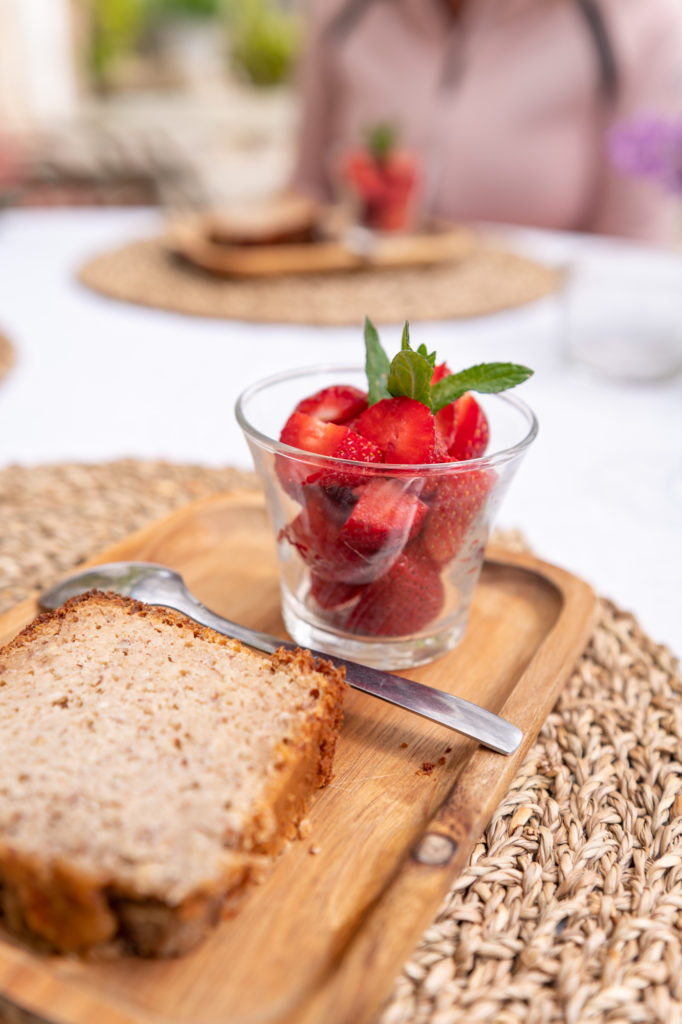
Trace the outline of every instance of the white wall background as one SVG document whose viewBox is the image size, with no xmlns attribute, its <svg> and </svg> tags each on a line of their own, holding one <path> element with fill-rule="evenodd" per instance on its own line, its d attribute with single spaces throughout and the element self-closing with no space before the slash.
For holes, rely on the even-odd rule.
<svg viewBox="0 0 682 1024">
<path fill-rule="evenodd" d="M 77 82 L 75 69 L 70 0 L 0 0 L 0 133 L 29 130 L 45 121 L 68 117 L 75 111 L 77 100 Z"/>
</svg>

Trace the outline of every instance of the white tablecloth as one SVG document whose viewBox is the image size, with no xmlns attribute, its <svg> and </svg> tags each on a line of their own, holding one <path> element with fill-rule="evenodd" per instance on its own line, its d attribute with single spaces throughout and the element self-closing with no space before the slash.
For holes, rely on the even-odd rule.
<svg viewBox="0 0 682 1024">
<path fill-rule="evenodd" d="M 234 400 L 245 385 L 280 370 L 322 362 L 363 362 L 362 328 L 324 328 L 202 320 L 111 301 L 85 290 L 76 280 L 77 268 L 91 255 L 159 229 L 159 214 L 151 210 L 8 211 L 0 217 L 0 325 L 17 349 L 17 365 L 0 384 L 0 466 L 65 461 L 99 462 L 126 456 L 250 467 L 250 457 L 233 415 Z M 629 385 L 592 375 L 566 359 L 562 351 L 563 297 L 559 295 L 522 309 L 470 321 L 412 324 L 412 340 L 434 349 L 455 368 L 486 360 L 510 360 L 534 367 L 535 376 L 520 389 L 540 420 L 540 434 L 509 490 L 498 525 L 520 528 L 538 554 L 586 578 L 599 592 L 635 613 L 650 636 L 682 652 L 682 375 L 656 384 Z M 520 230 L 504 232 L 509 244 L 555 263 L 587 258 L 626 264 L 636 280 L 643 253 L 636 247 L 582 237 Z M 389 351 L 399 343 L 399 327 L 384 327 L 381 337 Z M 661 264 L 682 279 L 682 261 L 666 253 Z"/>
</svg>

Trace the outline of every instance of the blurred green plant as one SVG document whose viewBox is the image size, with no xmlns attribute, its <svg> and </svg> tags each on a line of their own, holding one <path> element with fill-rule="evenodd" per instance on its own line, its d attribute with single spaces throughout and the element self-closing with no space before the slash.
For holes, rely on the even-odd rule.
<svg viewBox="0 0 682 1024">
<path fill-rule="evenodd" d="M 90 18 L 90 42 L 88 54 L 89 71 L 96 88 L 105 91 L 111 86 L 117 67 L 121 61 L 143 47 L 149 35 L 160 26 L 180 18 L 203 20 L 223 20 L 227 2 L 232 0 L 84 0 Z"/>
<path fill-rule="evenodd" d="M 298 12 L 284 9 L 279 0 L 83 0 L 89 12 L 90 20 L 89 72 L 96 88 L 105 92 L 115 83 L 117 67 L 129 57 L 142 48 L 160 27 L 179 18 L 213 19 L 227 26 L 232 69 L 251 84 L 261 87 L 280 85 L 288 80 L 300 52 L 303 26 L 302 17 Z"/>
<path fill-rule="evenodd" d="M 113 70 L 120 59 L 134 50 L 146 26 L 148 12 L 146 0 L 86 0 L 90 21 L 90 44 L 88 52 L 89 70 L 95 86 L 101 89 L 108 88 Z"/>
<path fill-rule="evenodd" d="M 217 18 L 222 14 L 224 7 L 224 0 L 147 0 L 147 4 L 153 17 L 160 20 L 175 16 L 194 18 Z"/>
<path fill-rule="evenodd" d="M 231 60 L 234 70 L 256 86 L 267 87 L 282 84 L 289 79 L 300 51 L 302 36 L 302 19 L 297 13 L 284 10 L 273 0 L 227 0 L 224 7 L 229 31 Z"/>
</svg>

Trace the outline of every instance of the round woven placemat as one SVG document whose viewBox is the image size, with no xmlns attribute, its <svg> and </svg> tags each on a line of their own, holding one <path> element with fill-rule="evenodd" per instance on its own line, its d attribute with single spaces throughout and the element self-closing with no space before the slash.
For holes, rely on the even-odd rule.
<svg viewBox="0 0 682 1024">
<path fill-rule="evenodd" d="M 357 325 L 366 314 L 379 323 L 458 318 L 487 314 L 526 304 L 552 293 L 560 286 L 561 273 L 516 254 L 481 246 L 460 262 L 425 268 L 386 269 L 255 279 L 226 279 L 214 277 L 169 254 L 161 239 L 136 241 L 92 259 L 80 270 L 80 280 L 88 287 L 111 298 L 192 315 L 267 323 L 301 323 L 316 325 Z"/>
<path fill-rule="evenodd" d="M 466 1024 L 491 1020 L 504 1024 L 644 1024 L 669 1024 L 682 1020 L 682 682 L 677 661 L 667 649 L 652 642 L 628 614 L 602 598 L 592 638 L 518 774 L 440 910 L 397 980 L 377 1024 Z M 107 545 L 189 500 L 256 483 L 252 474 L 154 462 L 122 461 L 98 466 L 76 465 L 0 469 L 0 612 Z"/>
<path fill-rule="evenodd" d="M 6 375 L 14 364 L 15 360 L 15 355 L 14 350 L 8 338 L 0 332 L 0 381 Z"/>
</svg>

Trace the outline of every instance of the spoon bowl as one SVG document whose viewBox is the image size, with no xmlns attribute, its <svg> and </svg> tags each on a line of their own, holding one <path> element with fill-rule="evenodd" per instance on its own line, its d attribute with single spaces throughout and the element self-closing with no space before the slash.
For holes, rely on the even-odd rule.
<svg viewBox="0 0 682 1024">
<path fill-rule="evenodd" d="M 47 609 L 56 609 L 69 599 L 91 589 L 103 589 L 112 590 L 120 595 L 155 603 L 142 595 L 150 589 L 153 596 L 159 595 L 161 587 L 184 585 L 181 576 L 173 570 L 160 564 L 141 562 L 118 562 L 110 563 L 84 570 L 64 580 L 42 593 L 39 599 L 41 606 Z"/>
<path fill-rule="evenodd" d="M 297 645 L 251 629 L 216 614 L 199 602 L 187 587 L 181 575 L 167 566 L 155 563 L 126 561 L 98 565 L 80 571 L 47 590 L 39 598 L 40 605 L 47 609 L 55 609 L 71 598 L 93 589 L 109 591 L 153 605 L 171 608 L 181 612 L 202 625 L 239 640 L 248 646 L 267 653 L 272 653 L 279 648 L 295 649 Z M 522 732 L 514 725 L 475 704 L 447 693 L 395 675 L 318 651 L 311 651 L 314 656 L 323 658 L 344 669 L 350 686 L 429 719 L 477 740 L 483 745 L 499 753 L 510 755 L 516 751 L 522 739 Z"/>
</svg>

